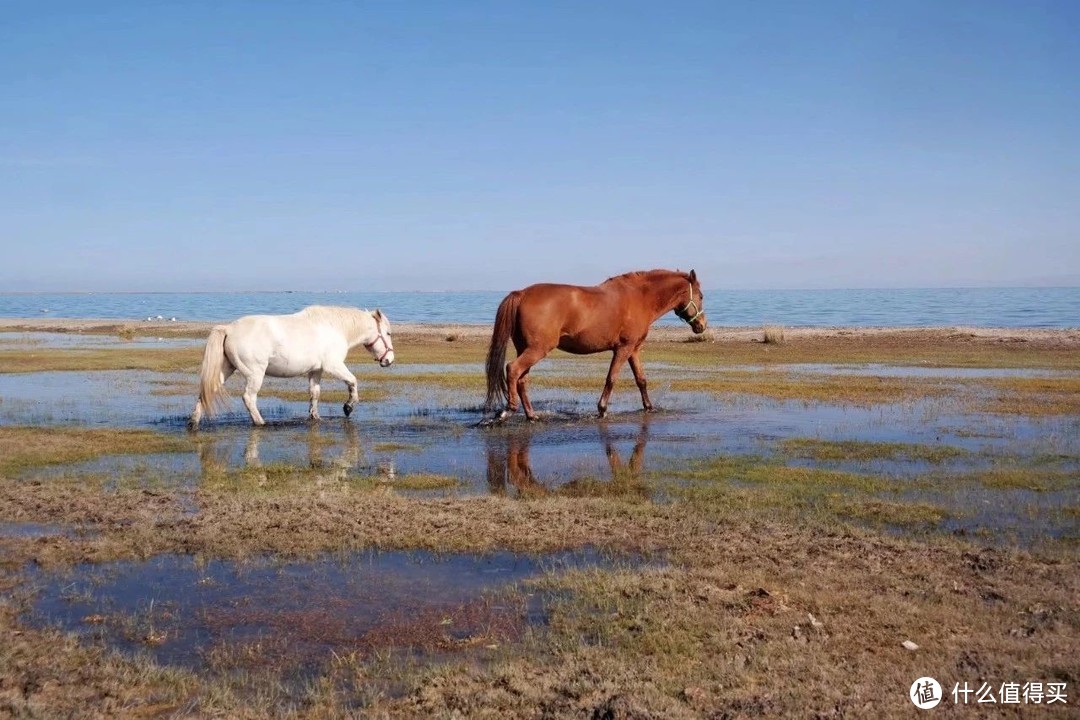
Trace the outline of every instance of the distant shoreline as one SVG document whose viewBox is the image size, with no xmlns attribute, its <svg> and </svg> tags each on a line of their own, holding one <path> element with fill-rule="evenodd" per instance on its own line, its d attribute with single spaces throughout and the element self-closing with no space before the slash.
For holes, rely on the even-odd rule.
<svg viewBox="0 0 1080 720">
<path fill-rule="evenodd" d="M 785 327 L 784 332 L 787 341 L 837 339 L 877 338 L 888 336 L 917 342 L 950 342 L 1032 343 L 1045 346 L 1070 347 L 1080 350 L 1080 329 L 946 326 L 936 327 L 872 327 L 850 326 L 815 327 Z M 168 337 L 201 337 L 218 323 L 199 321 L 144 321 L 48 317 L 44 318 L 0 318 L 0 333 L 21 332 L 81 333 L 103 335 L 126 335 Z M 486 324 L 408 323 L 394 323 L 394 335 L 412 338 L 486 341 L 490 336 L 491 326 Z M 714 326 L 706 332 L 707 339 L 719 342 L 756 342 L 761 340 L 763 327 L 730 327 Z M 692 334 L 688 328 L 680 326 L 654 326 L 649 335 L 651 341 L 681 342 L 689 340 Z"/>
</svg>

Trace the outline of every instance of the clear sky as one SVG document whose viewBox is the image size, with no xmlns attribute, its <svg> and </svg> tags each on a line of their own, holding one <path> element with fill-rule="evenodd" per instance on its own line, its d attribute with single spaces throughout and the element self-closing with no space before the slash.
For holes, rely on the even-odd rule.
<svg viewBox="0 0 1080 720">
<path fill-rule="evenodd" d="M 0 15 L 0 291 L 331 289 L 509 289 L 538 281 L 593 282 L 631 269 L 695 267 L 707 288 L 909 287 L 1080 283 L 1080 2 L 1035 0 L 594 2 L 564 1 L 310 2 L 2 0 Z"/>
</svg>

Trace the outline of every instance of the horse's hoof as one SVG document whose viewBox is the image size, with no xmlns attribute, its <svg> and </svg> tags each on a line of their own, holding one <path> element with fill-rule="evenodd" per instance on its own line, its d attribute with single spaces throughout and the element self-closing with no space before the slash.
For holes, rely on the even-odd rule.
<svg viewBox="0 0 1080 720">
<path fill-rule="evenodd" d="M 476 427 L 490 427 L 503 422 L 511 413 L 505 409 L 497 415 L 488 419 L 483 419 L 477 423 Z"/>
<path fill-rule="evenodd" d="M 319 415 L 315 414 L 313 415 L 309 415 L 309 420 L 312 422 L 317 422 L 321 421 L 321 417 Z"/>
<path fill-rule="evenodd" d="M 343 411 L 346 418 L 350 416 L 353 410 L 352 404 L 346 402 L 343 406 Z"/>
<path fill-rule="evenodd" d="M 527 416 L 527 420 L 531 423 L 534 423 L 539 421 L 539 416 L 535 415 L 530 415 L 532 416 Z"/>
</svg>

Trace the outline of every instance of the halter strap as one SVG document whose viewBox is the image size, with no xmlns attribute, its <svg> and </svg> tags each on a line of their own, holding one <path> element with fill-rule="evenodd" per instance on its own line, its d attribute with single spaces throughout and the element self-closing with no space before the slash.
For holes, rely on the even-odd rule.
<svg viewBox="0 0 1080 720">
<path fill-rule="evenodd" d="M 677 316 L 689 324 L 691 324 L 704 314 L 704 310 L 697 305 L 693 298 L 693 290 L 692 283 L 689 283 L 688 293 L 689 297 L 688 303 L 682 308 L 676 311 Z M 691 317 L 691 307 L 695 313 Z"/>
<path fill-rule="evenodd" d="M 364 347 L 370 351 L 371 351 L 380 340 L 383 341 L 384 349 L 381 355 L 376 358 L 376 362 L 380 362 L 390 353 L 390 346 L 380 330 L 376 339 L 369 343 L 365 343 Z"/>
</svg>

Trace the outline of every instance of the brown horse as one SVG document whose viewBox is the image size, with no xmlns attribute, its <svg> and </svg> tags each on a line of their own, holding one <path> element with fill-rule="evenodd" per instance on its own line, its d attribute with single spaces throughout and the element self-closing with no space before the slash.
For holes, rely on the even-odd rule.
<svg viewBox="0 0 1080 720">
<path fill-rule="evenodd" d="M 529 369 L 555 348 L 576 354 L 611 351 L 613 355 L 604 388 L 597 405 L 600 418 L 605 415 L 614 384 L 623 364 L 629 361 L 646 412 L 653 410 L 639 353 L 653 322 L 672 309 L 697 335 L 705 331 L 707 323 L 703 307 L 703 295 L 695 272 L 685 273 L 665 270 L 628 273 L 610 278 L 599 285 L 589 287 L 558 284 L 539 284 L 508 293 L 498 308 L 486 362 L 487 386 L 486 410 L 492 411 L 500 400 L 506 400 L 507 406 L 494 420 L 499 421 L 516 412 L 520 401 L 529 420 L 537 419 L 526 392 Z M 517 352 L 517 358 L 506 364 L 506 346 L 511 339 Z"/>
</svg>

